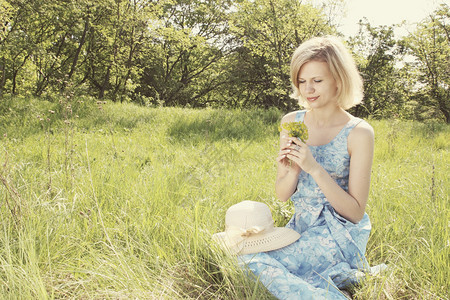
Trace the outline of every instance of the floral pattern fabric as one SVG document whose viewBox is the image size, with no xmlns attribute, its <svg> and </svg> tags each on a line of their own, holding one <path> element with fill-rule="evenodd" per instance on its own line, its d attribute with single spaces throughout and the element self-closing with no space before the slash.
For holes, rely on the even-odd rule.
<svg viewBox="0 0 450 300">
<path fill-rule="evenodd" d="M 371 228 L 369 217 L 366 213 L 358 225 L 348 221 L 337 213 L 329 203 L 311 176 L 305 172 L 300 172 L 297 189 L 291 198 L 295 208 L 295 213 L 286 226 L 295 230 L 301 234 L 300 239 L 288 246 L 277 250 L 240 256 L 241 263 L 254 273 L 273 295 L 280 299 L 347 299 L 339 289 L 358 282 L 370 268 L 364 255 Z M 329 144 L 309 147 L 314 157 L 321 165 L 344 190 L 348 190 L 348 183 L 350 159 L 347 149 L 347 137 L 351 130 L 362 120 L 358 118 L 352 118 Z M 298 111 L 295 121 L 303 121 L 305 111 Z"/>
</svg>

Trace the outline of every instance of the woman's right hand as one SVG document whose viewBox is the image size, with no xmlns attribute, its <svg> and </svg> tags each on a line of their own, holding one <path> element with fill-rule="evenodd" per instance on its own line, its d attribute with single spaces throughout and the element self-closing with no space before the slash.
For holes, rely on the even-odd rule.
<svg viewBox="0 0 450 300">
<path fill-rule="evenodd" d="M 291 148 L 292 144 L 291 139 L 284 135 L 281 138 L 281 148 L 278 154 L 277 158 L 277 162 L 288 171 L 298 174 L 302 171 L 298 164 L 290 160 L 287 156 L 292 150 Z"/>
<path fill-rule="evenodd" d="M 288 138 L 287 133 L 282 133 L 280 139 L 280 150 L 277 157 L 277 178 L 275 188 L 278 199 L 284 202 L 288 200 L 293 194 L 297 190 L 298 177 L 301 171 L 301 169 L 298 164 L 290 160 L 287 156 L 292 151 L 292 143 L 290 138 Z"/>
</svg>

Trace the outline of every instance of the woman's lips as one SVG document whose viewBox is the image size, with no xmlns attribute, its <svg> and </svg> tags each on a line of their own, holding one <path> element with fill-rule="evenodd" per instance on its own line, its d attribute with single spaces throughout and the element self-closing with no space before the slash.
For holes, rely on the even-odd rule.
<svg viewBox="0 0 450 300">
<path fill-rule="evenodd" d="M 314 101 L 318 99 L 320 97 L 318 96 L 316 97 L 307 97 L 307 100 L 310 101 Z"/>
</svg>

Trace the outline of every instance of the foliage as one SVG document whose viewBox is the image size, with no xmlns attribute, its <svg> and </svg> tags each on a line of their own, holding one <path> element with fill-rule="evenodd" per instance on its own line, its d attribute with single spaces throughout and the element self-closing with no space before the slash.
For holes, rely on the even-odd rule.
<svg viewBox="0 0 450 300">
<path fill-rule="evenodd" d="M 292 50 L 305 38 L 332 32 L 331 21 L 324 15 L 326 7 L 316 8 L 295 0 L 271 1 L 262 0 L 258 2 L 223 0 L 219 1 L 167 0 L 162 1 L 112 0 L 53 1 L 33 0 L 24 2 L 7 0 L 2 18 L 3 28 L 0 53 L 0 90 L 2 94 L 15 94 L 52 95 L 71 86 L 76 93 L 123 101 L 129 100 L 148 105 L 185 106 L 265 106 L 292 107 L 293 103 L 289 98 L 289 82 L 286 74 Z"/>
<path fill-rule="evenodd" d="M 296 109 L 298 104 L 290 96 L 289 64 L 292 53 L 299 44 L 310 37 L 339 33 L 336 28 L 345 3 L 341 0 L 308 1 L 290 0 L 159 0 L 62 0 L 1 0 L 0 5 L 0 98 L 8 95 L 41 96 L 45 99 L 55 99 L 67 93 L 123 102 L 131 101 L 146 106 L 159 106 L 247 108 L 254 107 L 268 108 L 273 107 L 286 111 Z M 403 40 L 396 40 L 394 34 L 395 26 L 373 27 L 366 21 L 361 22 L 360 34 L 348 39 L 348 44 L 354 53 L 365 82 L 365 97 L 363 105 L 353 108 L 352 112 L 358 116 L 378 118 L 393 117 L 407 119 L 439 119 L 448 122 L 449 75 L 448 5 L 442 4 L 436 11 L 416 26 L 416 30 Z M 405 64 L 402 60 L 407 55 L 416 58 L 414 62 Z"/>
<path fill-rule="evenodd" d="M 433 116 L 443 118 L 448 124 L 450 121 L 450 29 L 450 6 L 447 4 L 442 4 L 439 8 L 423 22 L 418 25 L 416 30 L 403 40 L 404 47 L 416 58 L 415 62 L 410 63 L 409 66 L 418 72 L 417 78 L 418 82 L 416 86 L 417 92 L 415 98 L 419 105 L 416 109 L 416 117 L 420 119 L 426 119 Z"/>
<path fill-rule="evenodd" d="M 411 33 L 406 37 L 399 40 L 394 40 L 394 29 L 400 25 L 373 27 L 366 21 L 361 21 L 359 34 L 349 39 L 349 44 L 354 53 L 360 70 L 364 79 L 364 90 L 365 96 L 362 104 L 352 109 L 351 112 L 356 115 L 375 118 L 399 118 L 424 120 L 429 119 L 442 120 L 449 123 L 449 72 L 450 43 L 448 31 L 449 5 L 443 4 L 423 22 L 417 24 L 415 32 Z"/>
<path fill-rule="evenodd" d="M 227 0 L 215 1 L 201 1 L 181 0 L 167 3 L 158 19 L 152 25 L 154 33 L 153 41 L 145 46 L 147 57 L 142 59 L 139 63 L 143 72 L 140 82 L 140 86 L 135 92 L 149 99 L 149 103 L 170 106 L 205 106 L 208 102 L 207 95 L 215 90 L 226 82 L 223 76 L 223 72 L 221 63 L 230 51 L 227 44 L 228 20 L 227 12 L 230 8 L 231 1 Z"/>
<path fill-rule="evenodd" d="M 32 0 L 30 1 L 8 1 L 15 11 L 14 17 L 7 27 L 7 32 L 0 53 L 0 59 L 4 67 L 0 88 L 3 92 L 7 91 L 12 94 L 21 94 L 31 90 L 34 95 L 41 95 L 54 91 L 64 91 L 67 85 L 72 85 L 82 93 L 103 98 L 106 94 L 112 99 L 127 97 L 137 80 L 138 70 L 134 62 L 140 54 L 141 44 L 147 36 L 147 21 L 161 6 L 150 1 L 123 0 L 117 1 L 110 0 L 106 1 L 91 0 L 73 1 L 52 1 Z M 26 83 L 20 86 L 19 82 Z"/>
<path fill-rule="evenodd" d="M 391 117 L 395 114 L 400 117 L 405 103 L 407 100 L 407 95 L 404 90 L 403 79 L 400 71 L 396 66 L 397 60 L 397 56 L 401 51 L 398 47 L 394 37 L 394 27 L 381 26 L 376 28 L 372 27 L 367 21 L 360 21 L 360 30 L 357 36 L 350 38 L 349 43 L 354 52 L 358 66 L 364 81 L 364 99 L 362 104 L 351 110 L 357 116 L 365 117 L 370 116 L 376 118 L 382 118 Z"/>
<path fill-rule="evenodd" d="M 244 0 L 237 4 L 236 12 L 232 16 L 232 24 L 231 28 L 237 48 L 230 66 L 231 77 L 236 79 L 229 85 L 230 91 L 225 93 L 226 98 L 235 103 L 242 103 L 242 106 L 277 107 L 281 109 L 291 109 L 297 105 L 289 96 L 291 92 L 289 76 L 289 67 L 292 53 L 301 42 L 313 36 L 328 34 L 334 32 L 322 10 L 311 5 L 295 0 L 266 0 L 256 1 Z"/>
</svg>

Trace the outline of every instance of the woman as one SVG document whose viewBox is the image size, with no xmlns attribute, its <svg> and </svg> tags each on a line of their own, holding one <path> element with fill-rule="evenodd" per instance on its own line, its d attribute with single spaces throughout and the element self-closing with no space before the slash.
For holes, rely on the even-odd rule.
<svg viewBox="0 0 450 300">
<path fill-rule="evenodd" d="M 275 296 L 281 299 L 346 299 L 340 290 L 351 284 L 355 284 L 369 267 L 364 255 L 371 227 L 370 222 L 365 210 L 369 192 L 371 170 L 374 148 L 374 133 L 372 127 L 364 121 L 349 114 L 346 110 L 360 102 L 362 98 L 362 81 L 352 57 L 343 44 L 336 37 L 320 37 L 306 41 L 294 52 L 291 63 L 291 80 L 293 88 L 293 95 L 306 110 L 289 113 L 283 117 L 281 123 L 296 121 L 302 121 L 308 128 L 308 139 L 304 142 L 297 138 L 288 136 L 286 131 L 280 132 L 280 151 L 277 158 L 278 165 L 276 184 L 276 194 L 281 201 L 286 201 L 290 198 L 295 207 L 295 214 L 286 226 L 297 231 L 301 236 L 296 242 L 278 250 L 242 256 L 248 267 Z"/>
</svg>

